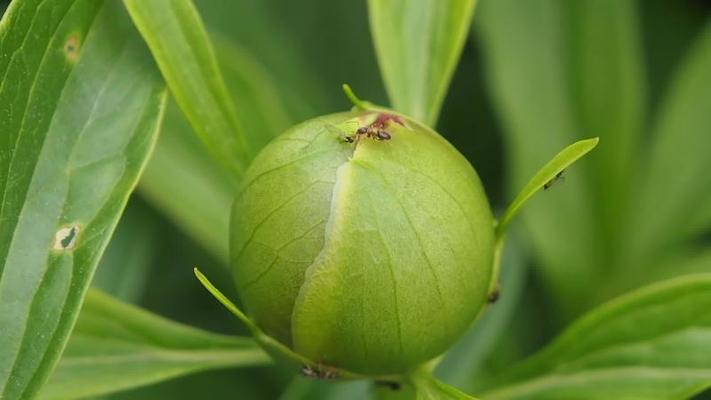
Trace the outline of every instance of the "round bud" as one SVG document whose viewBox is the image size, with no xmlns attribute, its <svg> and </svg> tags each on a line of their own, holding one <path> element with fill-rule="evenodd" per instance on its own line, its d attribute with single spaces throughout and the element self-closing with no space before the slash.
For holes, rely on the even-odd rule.
<svg viewBox="0 0 711 400">
<path fill-rule="evenodd" d="M 341 113 L 313 119 L 291 129 L 268 145 L 251 164 L 234 204 L 231 225 L 231 261 L 238 292 L 249 314 L 265 332 L 316 363 L 370 375 L 394 374 L 407 371 L 442 353 L 466 330 L 487 300 L 487 289 L 491 280 L 494 246 L 493 217 L 478 176 L 466 159 L 438 134 L 423 125 L 399 115 L 370 110 Z"/>
</svg>

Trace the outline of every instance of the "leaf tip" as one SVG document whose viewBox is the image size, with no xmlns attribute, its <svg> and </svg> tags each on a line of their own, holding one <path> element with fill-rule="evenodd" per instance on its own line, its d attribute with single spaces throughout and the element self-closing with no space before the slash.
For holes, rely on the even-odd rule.
<svg viewBox="0 0 711 400">
<path fill-rule="evenodd" d="M 594 138 L 585 139 L 584 142 L 586 142 L 590 144 L 590 148 L 592 149 L 596 147 L 598 144 L 600 139 L 598 138 L 600 137 L 592 137 Z"/>
</svg>

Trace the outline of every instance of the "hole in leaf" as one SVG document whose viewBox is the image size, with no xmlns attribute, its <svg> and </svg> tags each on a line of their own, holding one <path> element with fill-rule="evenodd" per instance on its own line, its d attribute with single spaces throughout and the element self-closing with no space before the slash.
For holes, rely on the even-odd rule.
<svg viewBox="0 0 711 400">
<path fill-rule="evenodd" d="M 64 227 L 58 230 L 55 237 L 53 248 L 55 250 L 72 250 L 75 248 L 80 230 L 79 225 L 71 225 L 73 226 Z"/>
<path fill-rule="evenodd" d="M 68 61 L 74 63 L 78 59 L 80 50 L 81 44 L 80 38 L 78 33 L 73 33 L 75 34 L 70 35 L 63 46 L 63 50 Z"/>
</svg>

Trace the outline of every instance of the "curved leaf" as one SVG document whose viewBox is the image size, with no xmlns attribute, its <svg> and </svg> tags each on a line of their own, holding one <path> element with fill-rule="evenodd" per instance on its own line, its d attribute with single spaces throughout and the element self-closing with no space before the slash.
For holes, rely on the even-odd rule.
<svg viewBox="0 0 711 400">
<path fill-rule="evenodd" d="M 191 0 L 123 0 L 135 24 L 148 45 L 168 85 L 173 96 L 195 131 L 201 138 L 214 158 L 236 177 L 240 176 L 253 155 L 242 125 L 236 113 L 234 104 L 224 82 L 213 48 L 201 19 Z"/>
<path fill-rule="evenodd" d="M 387 91 L 394 109 L 426 123 L 431 126 L 435 125 L 445 95 L 469 30 L 476 0 L 368 0 L 370 24 L 380 67 Z"/>
<path fill-rule="evenodd" d="M 4 76 L 0 90 L 0 189 L 2 196 L 0 222 L 0 397 L 9 399 L 31 397 L 45 380 L 59 356 L 74 323 L 83 297 L 95 268 L 155 141 L 165 97 L 163 83 L 148 53 L 119 4 L 92 0 L 19 0 L 12 3 L 0 25 L 0 71 Z"/>
<path fill-rule="evenodd" d="M 666 281 L 631 293 L 597 308 L 578 320 L 551 344 L 539 353 L 495 380 L 483 397 L 489 399 L 575 398 L 580 399 L 619 398 L 672 399 L 687 398 L 711 385 L 711 360 L 708 356 L 708 349 L 711 344 L 711 274 L 699 274 Z"/>
<path fill-rule="evenodd" d="M 75 329 L 57 369 L 40 395 L 41 399 L 74 399 L 105 394 L 145 385 L 204 370 L 230 367 L 263 365 L 271 362 L 269 357 L 251 339 L 214 334 L 173 322 L 139 308 L 125 304 L 93 288 L 88 293 Z"/>
<path fill-rule="evenodd" d="M 502 216 L 496 228 L 497 235 L 501 236 L 505 233 L 509 223 L 518 212 L 523 205 L 538 191 L 554 183 L 569 166 L 593 149 L 598 144 L 599 138 L 593 138 L 579 141 L 570 145 L 562 150 L 542 167 L 538 171 L 528 182 L 512 202 Z"/>
</svg>

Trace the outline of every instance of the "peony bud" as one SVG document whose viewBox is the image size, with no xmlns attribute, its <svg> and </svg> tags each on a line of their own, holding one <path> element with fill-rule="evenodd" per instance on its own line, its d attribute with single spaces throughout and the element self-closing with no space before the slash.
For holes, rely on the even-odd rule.
<svg viewBox="0 0 711 400">
<path fill-rule="evenodd" d="M 334 114 L 310 120 L 294 127 L 268 145 L 251 164 L 234 205 L 231 224 L 231 265 L 239 294 L 252 319 L 266 333 L 316 363 L 368 375 L 404 373 L 441 354 L 461 336 L 485 304 L 492 275 L 494 247 L 494 220 L 478 175 L 464 157 L 436 132 L 403 116 L 374 110 Z"/>
</svg>

